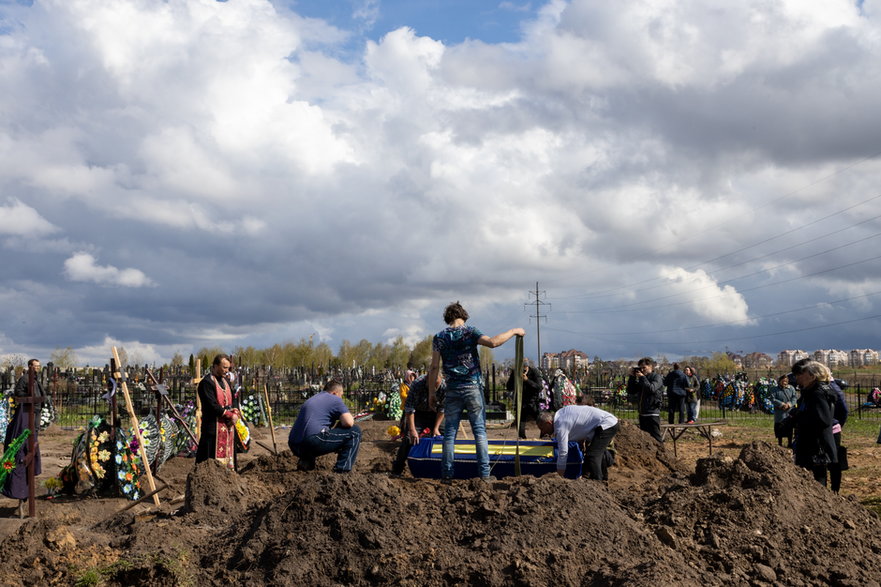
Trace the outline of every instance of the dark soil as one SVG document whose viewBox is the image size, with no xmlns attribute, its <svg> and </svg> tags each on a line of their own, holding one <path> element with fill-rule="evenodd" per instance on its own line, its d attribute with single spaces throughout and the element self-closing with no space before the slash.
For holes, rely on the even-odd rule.
<svg viewBox="0 0 881 587">
<path fill-rule="evenodd" d="M 332 474 L 332 456 L 320 458 L 317 472 L 296 472 L 296 459 L 286 450 L 275 456 L 265 451 L 244 456 L 238 475 L 210 462 L 194 467 L 192 459 L 175 458 L 157 473 L 169 486 L 158 509 L 150 501 L 120 513 L 127 502 L 121 499 L 65 498 L 39 501 L 37 518 L 18 524 L 1 543 L 0 585 L 337 585 L 341 584 L 450 585 L 804 585 L 877 586 L 881 580 L 881 521 L 853 497 L 834 495 L 792 464 L 788 451 L 761 441 L 745 444 L 737 455 L 675 460 L 667 446 L 659 445 L 626 421 L 617 439 L 618 462 L 607 485 L 587 480 L 571 481 L 556 476 L 509 478 L 487 483 L 472 479 L 444 485 L 434 480 L 387 476 L 396 445 L 385 437 L 386 422 L 366 422 L 361 455 L 353 474 Z M 513 430 L 491 430 L 491 437 L 513 437 Z M 256 438 L 267 444 L 266 431 L 257 431 Z M 0 515 L 12 516 L 12 507 L 4 507 Z"/>
</svg>

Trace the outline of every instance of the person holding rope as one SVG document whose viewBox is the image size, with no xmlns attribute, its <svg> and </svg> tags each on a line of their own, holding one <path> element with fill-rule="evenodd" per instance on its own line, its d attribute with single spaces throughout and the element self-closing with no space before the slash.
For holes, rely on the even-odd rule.
<svg viewBox="0 0 881 587">
<path fill-rule="evenodd" d="M 493 337 L 486 336 L 477 328 L 465 325 L 470 316 L 458 301 L 446 306 L 443 318 L 448 327 L 434 336 L 432 346 L 432 359 L 428 377 L 429 391 L 429 406 L 435 408 L 437 390 L 440 380 L 441 366 L 447 387 L 444 403 L 445 418 L 441 476 L 442 482 L 450 483 L 454 473 L 454 455 L 455 441 L 463 411 L 467 411 L 475 441 L 477 461 L 480 479 L 488 480 L 490 476 L 489 456 L 486 429 L 486 413 L 483 392 L 483 382 L 478 351 L 478 345 L 493 348 L 500 346 L 516 335 L 525 336 L 525 329 L 514 328 Z"/>
<path fill-rule="evenodd" d="M 20 500 L 20 506 L 29 498 L 27 475 L 27 468 L 24 464 L 28 454 L 28 444 L 26 442 L 15 458 L 15 467 L 7 477 L 0 493 L 7 497 Z M 30 397 L 29 382 L 30 373 L 35 378 L 34 398 L 42 398 L 46 396 L 39 378 L 41 367 L 39 359 L 30 359 L 27 364 L 28 370 L 18 380 L 14 389 L 14 397 L 19 398 Z M 24 402 L 17 401 L 14 414 L 5 431 L 4 450 L 28 428 L 28 411 Z M 34 442 L 36 442 L 39 429 L 41 401 L 37 400 L 32 404 L 35 416 Z M 33 464 L 35 477 L 41 473 L 41 456 L 38 449 L 34 455 Z"/>
<path fill-rule="evenodd" d="M 233 407 L 233 393 L 227 377 L 230 367 L 230 357 L 225 354 L 219 354 L 214 357 L 210 374 L 201 380 L 197 390 L 202 406 L 202 418 L 199 442 L 196 455 L 196 464 L 212 458 L 231 469 L 235 469 L 235 425 L 240 417 L 240 411 Z"/>
</svg>

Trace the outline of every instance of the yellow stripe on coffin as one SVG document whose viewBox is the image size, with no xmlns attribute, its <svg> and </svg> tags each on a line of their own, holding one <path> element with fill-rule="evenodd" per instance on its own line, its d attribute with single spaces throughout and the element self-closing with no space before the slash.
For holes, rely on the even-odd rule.
<svg viewBox="0 0 881 587">
<path fill-rule="evenodd" d="M 550 443 L 546 445 L 534 445 L 520 446 L 519 454 L 523 456 L 541 458 L 554 458 L 554 445 Z M 511 456 L 517 454 L 517 448 L 516 444 L 504 445 L 489 444 L 488 451 L 490 456 L 499 456 L 506 455 Z M 472 442 L 469 443 L 465 442 L 457 441 L 454 448 L 454 454 L 476 454 L 476 445 Z M 431 452 L 432 455 L 442 455 L 443 449 L 442 443 L 438 442 L 433 444 Z"/>
</svg>

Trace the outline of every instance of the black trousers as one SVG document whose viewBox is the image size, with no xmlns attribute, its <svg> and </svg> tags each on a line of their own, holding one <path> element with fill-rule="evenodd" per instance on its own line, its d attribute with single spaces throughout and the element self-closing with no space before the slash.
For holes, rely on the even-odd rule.
<svg viewBox="0 0 881 587">
<path fill-rule="evenodd" d="M 585 473 L 588 478 L 598 480 L 608 480 L 608 472 L 603 459 L 604 454 L 619 429 L 619 424 L 617 424 L 607 429 L 597 428 L 591 441 L 587 448 L 584 460 L 584 464 L 586 469 Z"/>
<path fill-rule="evenodd" d="M 524 405 L 521 412 L 520 416 L 519 431 L 518 429 L 519 438 L 523 439 L 527 438 L 526 433 L 526 425 L 528 421 L 535 421 L 537 414 L 536 410 L 530 406 Z"/>
<path fill-rule="evenodd" d="M 401 475 L 405 468 L 410 449 L 413 445 L 409 435 L 409 430 L 407 427 L 405 417 L 404 426 L 402 432 L 403 435 L 401 445 L 398 450 L 391 469 L 392 474 Z M 427 428 L 432 431 L 435 421 L 437 415 L 432 412 L 414 412 L 414 423 L 418 433 Z"/>
<path fill-rule="evenodd" d="M 648 433 L 655 439 L 660 442 L 663 442 L 663 437 L 661 433 L 660 422 L 660 415 L 639 415 L 639 428 Z"/>
<path fill-rule="evenodd" d="M 674 415 L 677 411 L 679 416 L 678 424 L 686 423 L 686 415 L 685 396 L 683 396 L 668 394 L 667 398 L 668 400 L 668 424 L 674 424 Z"/>
<path fill-rule="evenodd" d="M 842 475 L 841 463 L 839 460 L 838 462 L 829 464 L 828 466 L 830 485 L 830 489 L 836 493 L 840 490 Z M 833 434 L 837 451 L 840 447 L 841 443 L 841 432 Z"/>
</svg>

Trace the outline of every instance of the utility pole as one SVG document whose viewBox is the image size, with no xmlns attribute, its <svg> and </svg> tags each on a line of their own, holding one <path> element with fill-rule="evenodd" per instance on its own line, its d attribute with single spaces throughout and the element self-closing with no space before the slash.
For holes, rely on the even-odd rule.
<svg viewBox="0 0 881 587">
<path fill-rule="evenodd" d="M 541 352 L 540 323 L 542 318 L 547 319 L 547 315 L 542 315 L 541 310 L 542 305 L 550 307 L 550 305 L 540 299 L 547 293 L 539 290 L 539 283 L 536 282 L 535 290 L 529 292 L 529 296 L 534 296 L 534 302 L 528 302 L 530 303 L 523 306 L 535 304 L 535 314 L 530 316 L 530 318 L 535 318 L 536 322 L 537 358 L 539 369 L 541 366 L 542 357 Z"/>
</svg>

